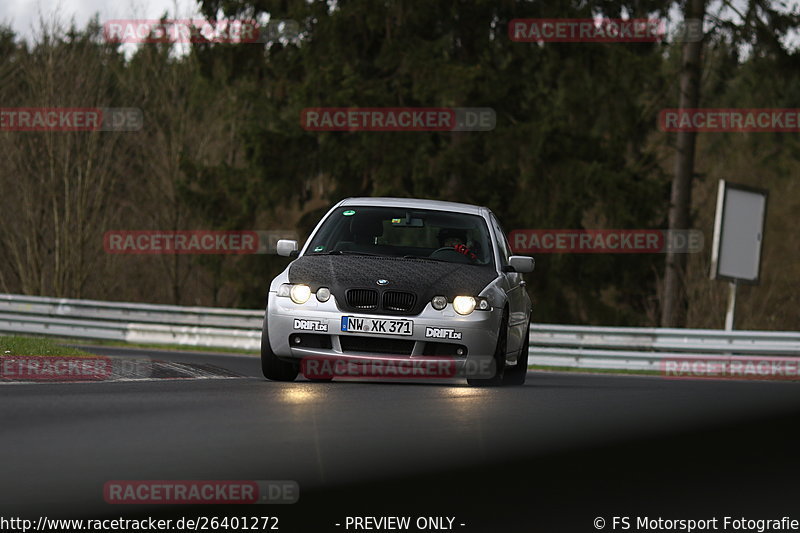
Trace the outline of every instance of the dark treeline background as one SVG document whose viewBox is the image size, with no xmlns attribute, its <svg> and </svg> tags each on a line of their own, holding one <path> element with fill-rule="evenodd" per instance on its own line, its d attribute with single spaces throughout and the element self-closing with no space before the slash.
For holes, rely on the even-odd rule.
<svg viewBox="0 0 800 533">
<path fill-rule="evenodd" d="M 260 44 L 194 44 L 183 54 L 164 44 L 144 44 L 127 58 L 117 45 L 105 43 L 99 20 L 82 29 L 44 22 L 32 42 L 23 41 L 8 28 L 0 29 L 0 107 L 141 107 L 145 117 L 141 132 L 43 133 L 0 132 L 0 291 L 10 293 L 199 305 L 261 308 L 268 282 L 289 260 L 273 256 L 107 255 L 103 249 L 103 232 L 112 229 L 295 229 L 304 237 L 332 203 L 346 196 L 411 196 L 483 204 L 496 212 L 508 231 L 518 228 L 666 228 L 675 137 L 658 130 L 658 111 L 677 106 L 681 45 L 675 38 L 656 43 L 598 44 L 540 44 L 510 42 L 506 27 L 512 18 L 661 17 L 681 11 L 683 3 L 653 0 L 544 3 L 513 0 L 350 0 L 337 2 L 205 0 L 201 6 L 206 17 L 256 17 L 265 15 L 299 22 L 301 37 Z M 739 288 L 737 328 L 798 329 L 800 244 L 796 226 L 800 209 L 799 135 L 775 133 L 698 134 L 692 209 L 694 227 L 704 232 L 707 250 L 691 256 L 685 281 L 689 326 L 721 328 L 728 285 L 707 279 L 717 182 L 720 178 L 770 189 L 761 285 Z M 701 107 L 797 107 L 800 102 L 800 57 L 786 36 L 796 27 L 797 17 L 781 15 L 782 3 L 743 1 L 741 13 L 709 10 L 703 57 Z M 536 272 L 528 276 L 535 322 L 658 325 L 664 255 L 538 255 Z M 442 133 L 306 132 L 299 123 L 302 108 L 325 106 L 493 107 L 498 127 L 492 132 Z"/>
</svg>

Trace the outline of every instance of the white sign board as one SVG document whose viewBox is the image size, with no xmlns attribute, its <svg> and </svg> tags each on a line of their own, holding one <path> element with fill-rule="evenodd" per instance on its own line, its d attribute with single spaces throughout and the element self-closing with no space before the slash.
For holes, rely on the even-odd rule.
<svg viewBox="0 0 800 533">
<path fill-rule="evenodd" d="M 711 279 L 718 279 L 749 283 L 758 283 L 760 267 L 767 199 L 767 191 L 739 185 L 720 180 L 717 201 L 711 262 Z"/>
</svg>

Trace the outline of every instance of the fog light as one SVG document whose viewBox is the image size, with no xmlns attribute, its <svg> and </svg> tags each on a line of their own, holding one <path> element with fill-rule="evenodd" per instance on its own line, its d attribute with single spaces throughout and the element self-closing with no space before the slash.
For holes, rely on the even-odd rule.
<svg viewBox="0 0 800 533">
<path fill-rule="evenodd" d="M 290 297 L 293 302 L 297 304 L 303 304 L 309 300 L 311 293 L 310 287 L 308 285 L 298 284 L 292 286 L 290 292 Z"/>
<path fill-rule="evenodd" d="M 329 300 L 331 295 L 330 289 L 329 289 L 325 287 L 322 287 L 317 290 L 316 295 L 317 300 L 321 302 L 325 302 Z"/>
<path fill-rule="evenodd" d="M 454 310 L 458 313 L 462 315 L 467 315 L 474 311 L 476 305 L 476 301 L 474 297 L 468 296 L 458 296 L 454 299 L 453 304 Z"/>
<path fill-rule="evenodd" d="M 432 307 L 437 310 L 441 310 L 445 308 L 447 304 L 447 299 L 443 296 L 434 296 L 431 302 L 432 303 Z"/>
<path fill-rule="evenodd" d="M 487 300 L 483 299 L 479 299 L 477 309 L 481 310 L 485 310 L 489 309 L 489 304 Z"/>
<path fill-rule="evenodd" d="M 293 340 L 294 342 L 294 344 L 300 344 L 301 342 L 301 338 L 298 336 L 294 336 Z"/>
<path fill-rule="evenodd" d="M 456 353 L 456 354 L 460 356 L 464 355 L 465 352 L 463 348 L 457 348 Z"/>
</svg>

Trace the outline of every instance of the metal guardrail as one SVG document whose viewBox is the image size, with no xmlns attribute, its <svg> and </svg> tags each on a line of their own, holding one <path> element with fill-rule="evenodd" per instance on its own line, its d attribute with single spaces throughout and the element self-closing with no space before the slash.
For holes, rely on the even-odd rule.
<svg viewBox="0 0 800 533">
<path fill-rule="evenodd" d="M 264 311 L 109 302 L 0 294 L 0 334 L 44 335 L 82 339 L 111 340 L 139 344 L 157 344 L 217 348 L 231 348 L 258 351 Z M 660 370 L 660 362 L 666 358 L 699 358 L 714 356 L 757 355 L 766 356 L 800 356 L 800 332 L 735 331 L 652 328 L 628 328 L 536 324 L 530 327 L 530 364 L 556 367 Z"/>
<path fill-rule="evenodd" d="M 214 348 L 232 348 L 250 350 L 259 350 L 264 311 L 200 307 L 190 307 L 66 299 L 0 294 L 0 332 L 27 335 L 43 335 L 86 339 L 119 341 L 140 344 L 166 344 Z"/>
<path fill-rule="evenodd" d="M 777 356 L 800 357 L 800 332 L 734 331 L 703 329 L 639 328 L 550 325 L 532 325 L 530 331 L 530 344 L 531 364 L 575 368 L 599 368 L 661 371 L 661 362 L 666 359 L 682 359 L 735 356 Z"/>
</svg>

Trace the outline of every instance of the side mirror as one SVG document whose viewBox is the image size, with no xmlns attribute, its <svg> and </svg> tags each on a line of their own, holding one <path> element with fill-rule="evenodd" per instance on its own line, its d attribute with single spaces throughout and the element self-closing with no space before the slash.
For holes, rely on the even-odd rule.
<svg viewBox="0 0 800 533">
<path fill-rule="evenodd" d="M 509 256 L 509 263 L 515 272 L 522 273 L 528 273 L 533 272 L 535 265 L 534 258 L 526 256 Z"/>
<path fill-rule="evenodd" d="M 298 248 L 298 244 L 296 240 L 281 239 L 277 241 L 276 247 L 277 255 L 287 257 L 292 257 L 297 255 Z"/>
</svg>

